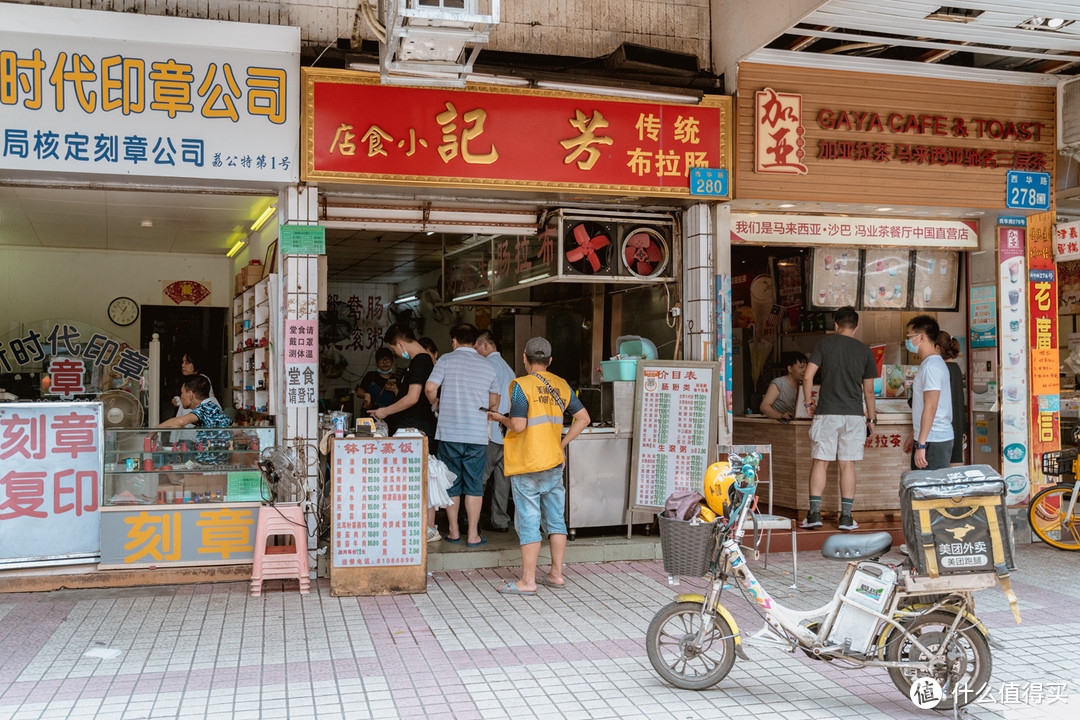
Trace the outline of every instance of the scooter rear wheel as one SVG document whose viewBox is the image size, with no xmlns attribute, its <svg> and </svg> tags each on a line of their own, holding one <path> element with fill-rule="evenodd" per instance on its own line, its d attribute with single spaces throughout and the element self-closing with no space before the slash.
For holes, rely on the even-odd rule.
<svg viewBox="0 0 1080 720">
<path fill-rule="evenodd" d="M 946 710 L 967 705 L 982 695 L 990 679 L 992 668 L 991 651 L 985 636 L 966 619 L 961 619 L 956 636 L 948 646 L 944 666 L 934 673 L 904 668 L 890 668 L 888 672 L 894 684 L 905 696 L 910 697 L 911 687 L 920 677 L 932 677 L 941 685 L 943 696 L 934 710 Z M 944 640 L 956 615 L 946 611 L 935 611 L 916 618 L 907 625 L 907 634 L 896 629 L 890 634 L 885 651 L 885 659 L 891 661 L 924 662 L 928 657 L 912 640 L 912 635 L 929 650 L 935 652 Z"/>
<path fill-rule="evenodd" d="M 711 627 L 706 627 L 700 646 L 693 643 L 703 622 L 701 604 L 693 602 L 674 602 L 661 609 L 650 623 L 646 638 L 648 656 L 656 672 L 670 684 L 683 689 L 702 690 L 715 685 L 729 673 L 735 661 L 735 642 L 732 628 L 721 615 L 711 617 Z"/>
</svg>

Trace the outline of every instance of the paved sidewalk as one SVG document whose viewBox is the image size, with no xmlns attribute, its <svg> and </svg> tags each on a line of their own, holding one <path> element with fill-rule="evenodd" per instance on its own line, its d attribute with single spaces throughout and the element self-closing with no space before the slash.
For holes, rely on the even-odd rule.
<svg viewBox="0 0 1080 720">
<path fill-rule="evenodd" d="M 566 591 L 541 588 L 536 597 L 509 597 L 494 592 L 499 580 L 512 577 L 512 568 L 434 573 L 426 595 L 367 598 L 331 598 L 326 581 L 313 582 L 311 595 L 300 597 L 293 584 L 271 583 L 261 598 L 249 597 L 247 583 L 0 595 L 0 719 L 287 718 L 318 720 L 380 718 L 649 718 L 785 718 L 946 718 L 953 714 L 918 710 L 894 688 L 884 670 L 843 671 L 825 663 L 771 649 L 747 649 L 752 661 L 737 661 L 730 675 L 715 688 L 700 692 L 677 690 L 660 682 L 647 660 L 643 635 L 654 612 L 673 598 L 659 562 L 576 564 L 568 568 Z M 1013 575 L 1025 622 L 1017 627 L 999 588 L 978 592 L 979 614 L 1004 649 L 994 650 L 993 693 L 967 715 L 976 718 L 1080 718 L 1080 556 L 1039 545 L 1018 547 L 1020 570 Z M 767 589 L 786 604 L 806 610 L 829 599 L 844 565 L 800 552 L 800 590 L 790 590 L 790 556 L 774 555 L 766 572 L 751 564 Z M 761 627 L 753 609 L 736 594 L 725 602 L 745 632 Z"/>
</svg>

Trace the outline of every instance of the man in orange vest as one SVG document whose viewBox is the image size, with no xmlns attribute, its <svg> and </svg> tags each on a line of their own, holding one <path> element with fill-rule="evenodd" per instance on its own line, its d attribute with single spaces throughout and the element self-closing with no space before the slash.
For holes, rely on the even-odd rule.
<svg viewBox="0 0 1080 720">
<path fill-rule="evenodd" d="M 504 439 L 504 467 L 511 484 L 515 506 L 515 528 L 519 535 L 522 555 L 522 571 L 520 581 L 507 583 L 498 588 L 499 593 L 517 595 L 535 595 L 538 584 L 561 590 L 565 585 L 562 569 L 567 539 L 564 515 L 565 501 L 563 474 L 566 447 L 590 422 L 589 414 L 566 381 L 546 371 L 551 362 L 551 344 L 543 337 L 533 337 L 525 345 L 524 360 L 528 374 L 514 380 L 510 387 L 511 403 L 509 416 L 489 411 L 488 418 L 509 428 Z M 550 537 L 551 571 L 537 578 L 536 570 L 542 538 L 541 530 Z M 563 434 L 563 416 L 568 413 L 574 418 L 571 427 Z"/>
</svg>

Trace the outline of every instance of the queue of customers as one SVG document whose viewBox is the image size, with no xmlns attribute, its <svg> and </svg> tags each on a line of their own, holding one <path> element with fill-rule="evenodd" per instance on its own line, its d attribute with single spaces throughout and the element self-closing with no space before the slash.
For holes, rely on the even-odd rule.
<svg viewBox="0 0 1080 720">
<path fill-rule="evenodd" d="M 523 567 L 521 580 L 499 588 L 503 594 L 535 594 L 538 584 L 560 589 L 564 582 L 561 569 L 566 537 L 562 475 L 566 447 L 589 422 L 588 413 L 566 381 L 546 371 L 552 359 L 550 342 L 543 338 L 533 338 L 527 343 L 522 359 L 529 373 L 519 379 L 503 358 L 491 332 L 461 323 L 451 330 L 452 351 L 442 355 L 402 325 L 393 325 L 385 332 L 384 343 L 389 352 L 409 363 L 399 380 L 390 371 L 392 364 L 377 355 L 378 370 L 365 376 L 356 392 L 367 403 L 370 416 L 387 421 L 391 433 L 405 427 L 421 430 L 429 439 L 429 449 L 456 477 L 448 492 L 451 499 L 445 538 L 435 526 L 435 510 L 428 510 L 428 542 L 443 541 L 476 549 L 488 542 L 480 533 L 480 515 L 487 484 L 491 492 L 489 531 L 508 532 L 510 523 L 509 504 L 511 493 L 515 505 L 514 524 L 522 547 Z M 552 548 L 552 566 L 547 575 L 536 576 L 536 566 L 542 535 L 548 535 Z M 562 434 L 564 414 L 574 418 L 568 433 Z M 458 514 L 463 505 L 467 524 L 461 527 Z"/>
<path fill-rule="evenodd" d="M 874 382 L 879 375 L 871 350 L 854 336 L 859 324 L 859 314 L 851 307 L 842 307 L 834 315 L 834 333 L 819 340 L 809 358 L 797 352 L 784 356 L 785 374 L 771 382 L 760 407 L 763 414 L 787 424 L 795 415 L 798 392 L 801 387 L 807 414 L 813 419 L 810 430 L 812 463 L 810 477 L 809 511 L 799 525 L 804 528 L 822 527 L 821 504 L 829 463 L 837 462 L 841 503 L 838 528 L 849 531 L 859 528 L 852 515 L 856 488 L 856 462 L 862 461 L 866 438 L 873 434 L 877 421 Z M 910 455 L 910 469 L 933 470 L 963 463 L 966 428 L 963 375 L 955 360 L 959 354 L 959 342 L 940 329 L 937 320 L 927 314 L 912 318 L 905 327 L 905 348 L 919 357 L 919 368 L 913 382 L 910 400 L 913 435 L 904 445 L 904 452 Z M 812 395 L 815 379 L 819 385 L 817 396 Z"/>
</svg>

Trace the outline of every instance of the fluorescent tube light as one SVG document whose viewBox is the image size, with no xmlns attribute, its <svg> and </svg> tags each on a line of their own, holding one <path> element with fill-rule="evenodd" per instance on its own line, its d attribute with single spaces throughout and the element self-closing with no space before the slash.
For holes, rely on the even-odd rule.
<svg viewBox="0 0 1080 720">
<path fill-rule="evenodd" d="M 247 243 L 247 239 L 245 238 L 237 241 L 227 253 L 226 257 L 231 258 L 237 254 Z"/>
<path fill-rule="evenodd" d="M 256 232 L 271 218 L 276 209 L 276 204 L 272 204 L 267 207 L 251 226 L 251 231 Z"/>
</svg>

